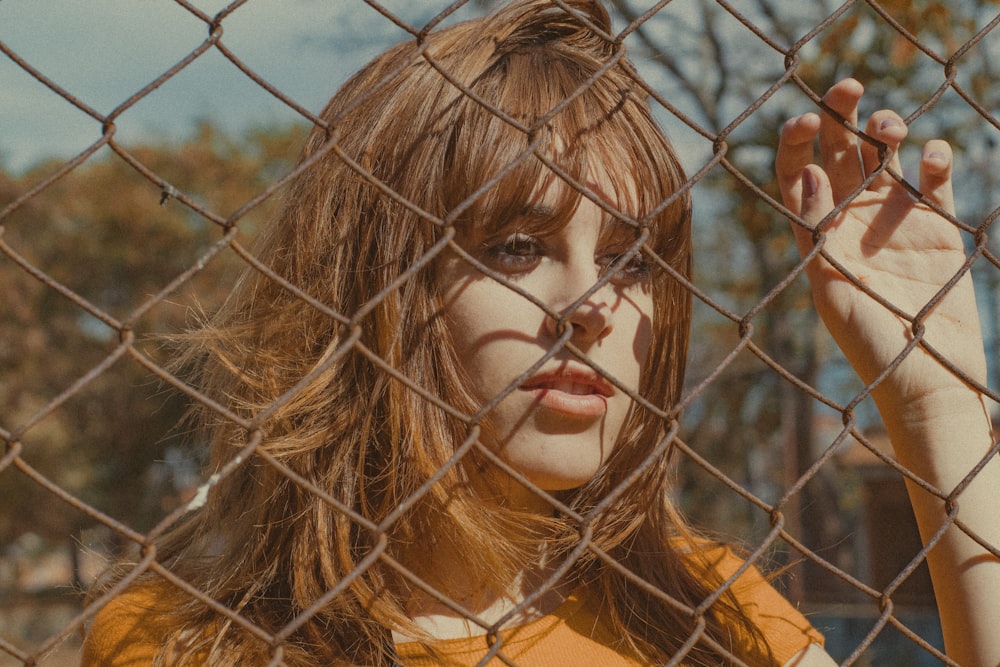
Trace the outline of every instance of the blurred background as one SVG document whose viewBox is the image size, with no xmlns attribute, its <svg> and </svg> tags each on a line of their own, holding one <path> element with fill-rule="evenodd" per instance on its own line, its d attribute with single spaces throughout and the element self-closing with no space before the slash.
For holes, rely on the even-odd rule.
<svg viewBox="0 0 1000 667">
<path fill-rule="evenodd" d="M 306 0 L 223 2 L 166 0 L 0 0 L 0 538 L 0 665 L 74 665 L 83 626 L 82 592 L 107 563 L 190 499 L 202 481 L 203 446 L 179 425 L 189 398 L 154 370 L 165 359 L 157 336 L 182 331 L 195 312 L 211 312 L 221 303 L 245 262 L 223 238 L 232 222 L 244 247 L 281 199 L 280 179 L 292 169 L 311 120 L 341 82 L 373 56 L 427 26 L 445 25 L 488 10 L 497 2 L 383 2 Z M 833 657 L 863 665 L 940 665 L 898 625 L 941 647 L 929 579 L 923 566 L 909 568 L 921 548 L 900 475 L 884 458 L 891 455 L 870 401 L 860 400 L 852 412 L 867 447 L 845 432 L 842 411 L 863 389 L 817 321 L 802 277 L 783 283 L 798 261 L 788 222 L 762 194 L 777 196 L 771 172 L 777 132 L 784 119 L 817 107 L 788 75 L 820 94 L 835 80 L 852 75 L 867 85 L 866 112 L 890 106 L 912 121 L 903 165 L 914 164 L 925 139 L 943 136 L 956 147 L 958 217 L 972 228 L 989 228 L 998 207 L 996 63 L 1000 49 L 998 2 L 723 0 L 607 0 L 633 60 L 656 94 L 656 112 L 695 180 L 696 283 L 704 294 L 697 302 L 683 438 L 718 474 L 679 456 L 675 492 L 694 522 L 754 549 L 773 528 L 767 506 L 780 508 L 788 534 L 820 555 L 829 567 L 819 566 L 782 541 L 768 553 L 782 587 L 826 634 Z M 1000 270 L 981 257 L 974 265 L 993 388 L 1000 387 L 996 336 L 1000 327 Z M 998 243 L 979 240 L 996 258 Z"/>
</svg>

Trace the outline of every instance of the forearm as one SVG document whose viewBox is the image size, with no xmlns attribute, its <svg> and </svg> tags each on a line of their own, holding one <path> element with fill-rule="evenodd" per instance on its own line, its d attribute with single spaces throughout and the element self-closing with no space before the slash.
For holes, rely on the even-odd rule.
<svg viewBox="0 0 1000 667">
<path fill-rule="evenodd" d="M 958 509 L 955 518 L 983 541 L 995 547 L 1000 546 L 1000 507 L 995 500 L 1000 484 L 1000 458 L 989 455 L 993 445 L 990 420 L 983 398 L 978 392 L 952 378 L 948 385 L 915 396 L 892 390 L 875 395 L 899 462 L 946 497 L 952 497 Z M 1000 666 L 1000 560 L 952 522 L 927 555 L 942 624 L 948 655 L 964 666 Z M 908 489 L 920 532 L 925 543 L 932 539 L 949 520 L 946 501 L 907 479 Z M 985 465 L 969 480 L 970 473 L 985 461 Z"/>
<path fill-rule="evenodd" d="M 783 127 L 775 165 L 784 203 L 805 224 L 792 226 L 803 257 L 815 252 L 816 230 L 820 228 L 824 252 L 806 265 L 818 311 L 859 376 L 869 384 L 893 363 L 916 331 L 915 323 L 898 313 L 920 314 L 922 338 L 976 382 L 984 382 L 986 367 L 973 286 L 962 232 L 949 218 L 955 214 L 951 147 L 942 140 L 928 140 L 920 157 L 919 188 L 925 201 L 918 204 L 892 174 L 903 173 L 898 149 L 909 130 L 903 118 L 891 110 L 880 110 L 870 116 L 864 132 L 876 141 L 859 141 L 851 126 L 858 126 L 858 105 L 864 88 L 849 78 L 834 85 L 824 97 L 824 112 L 791 118 Z M 1000 506 L 993 497 L 1000 486 L 1000 462 L 991 453 L 990 422 L 983 397 L 918 346 L 872 392 L 900 463 L 935 491 L 907 479 L 914 511 L 925 543 L 933 542 L 928 557 L 949 655 L 964 666 L 1000 666 L 1000 560 L 994 555 L 1000 543 Z M 988 546 L 984 547 L 957 527 L 956 519 Z M 813 142 L 819 143 L 819 162 L 814 162 Z M 959 510 L 950 517 L 948 507 Z"/>
</svg>

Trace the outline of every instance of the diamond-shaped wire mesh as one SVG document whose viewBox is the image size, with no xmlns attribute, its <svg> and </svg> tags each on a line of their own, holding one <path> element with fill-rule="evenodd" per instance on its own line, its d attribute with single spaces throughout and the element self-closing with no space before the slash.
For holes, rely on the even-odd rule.
<svg viewBox="0 0 1000 667">
<path fill-rule="evenodd" d="M 115 32 L 115 12 L 140 12 L 126 3 L 94 3 L 97 78 L 45 32 L 74 13 L 34 19 L 23 3 L 0 0 L 1 112 L 13 128 L 23 99 L 46 129 L 33 140 L 58 157 L 22 159 L 20 144 L 0 137 L 8 162 L 0 175 L 0 483 L 5 499 L 0 517 L 0 665 L 76 664 L 85 629 L 139 588 L 161 591 L 163 627 L 200 626 L 200 633 L 173 636 L 175 655 L 221 664 L 386 664 L 420 633 L 405 620 L 413 608 L 430 609 L 481 639 L 462 664 L 539 665 L 518 639 L 518 626 L 563 598 L 611 611 L 605 647 L 643 652 L 648 663 L 757 664 L 739 614 L 744 561 L 773 574 L 772 584 L 826 636 L 827 650 L 842 664 L 958 664 L 945 655 L 926 560 L 944 534 L 969 533 L 994 560 L 998 547 L 962 521 L 961 500 L 998 448 L 984 443 L 948 489 L 928 482 L 929 469 L 897 459 L 871 397 L 893 369 L 878 367 L 861 382 L 819 321 L 792 230 L 803 221 L 783 205 L 773 167 L 781 123 L 804 112 L 832 113 L 885 163 L 868 179 L 895 179 L 919 198 L 919 149 L 928 138 L 944 137 L 956 148 L 954 216 L 939 209 L 966 247 L 953 281 L 908 304 L 879 302 L 910 331 L 906 354 L 937 355 L 946 375 L 972 387 L 997 411 L 1000 260 L 989 234 L 996 216 L 996 3 L 846 2 L 607 0 L 610 26 L 589 2 L 545 1 L 545 26 L 460 23 L 509 5 L 498 2 L 234 2 L 220 9 L 182 0 L 159 3 L 173 29 L 137 19 L 133 33 Z M 587 391 L 629 408 L 618 417 L 627 435 L 587 481 L 555 482 L 517 458 L 516 439 L 498 451 L 504 406 L 526 387 L 538 394 Z M 923 339 L 924 324 L 972 276 L 989 363 L 985 380 Z M 574 81 L 554 105 L 483 83 L 496 60 L 562 38 L 601 56 L 553 71 L 551 61 L 530 62 L 546 96 Z M 604 222 L 597 273 L 583 289 L 521 277 L 541 242 L 557 266 L 571 266 L 581 212 Z M 178 137 L 148 124 L 158 108 L 184 108 L 193 81 L 209 81 L 218 118 L 245 118 L 258 106 L 271 126 L 232 128 L 209 116 Z M 610 329 L 596 301 L 616 293 L 615 322 L 655 341 L 638 371 L 591 346 L 587 331 Z M 910 128 L 897 175 L 864 116 L 880 108 L 896 108 Z M 860 122 L 847 122 L 821 99 L 830 85 L 848 75 L 867 85 Z M 532 580 L 516 580 L 528 596 L 491 607 L 465 592 L 509 585 L 514 565 L 532 557 L 543 562 Z M 343 61 L 355 69 L 395 41 L 395 56 L 365 71 L 324 111 Z M 920 539 L 906 489 L 946 508 Z M 533 356 L 518 351 L 518 312 L 546 322 Z M 686 177 L 644 125 L 647 96 L 652 119 L 666 130 Z M 866 276 L 834 261 L 842 283 L 874 297 Z M 583 448 L 554 455 L 559 473 L 588 464 Z M 116 52 L 115 39 L 150 58 L 144 74 Z M 491 317 L 463 320 L 461 305 L 490 298 Z M 684 210 L 693 200 L 693 273 L 688 268 Z M 508 354 L 502 383 L 474 364 Z M 812 256 L 838 257 L 823 247 L 831 217 L 819 225 Z M 481 584 L 450 587 L 469 561 Z M 317 47 L 324 65 L 281 60 Z M 574 368 L 572 378 L 544 375 L 560 364 Z M 731 552 L 703 546 L 708 539 L 732 543 Z M 567 664 L 605 664 L 569 655 Z"/>
</svg>

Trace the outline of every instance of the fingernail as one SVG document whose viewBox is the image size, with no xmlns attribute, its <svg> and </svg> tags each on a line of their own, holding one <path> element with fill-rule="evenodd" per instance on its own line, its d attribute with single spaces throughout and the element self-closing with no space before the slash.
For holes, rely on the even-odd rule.
<svg viewBox="0 0 1000 667">
<path fill-rule="evenodd" d="M 892 118 L 889 118 L 882 121 L 879 126 L 879 130 L 885 130 L 891 127 L 899 126 L 900 122 L 896 119 Z"/>
<path fill-rule="evenodd" d="M 805 169 L 802 176 L 803 190 L 803 198 L 809 198 L 815 195 L 819 188 L 819 183 L 814 173 L 810 169 Z"/>
<path fill-rule="evenodd" d="M 925 153 L 925 159 L 931 159 L 938 160 L 936 159 L 945 160 L 948 158 L 943 151 L 936 150 L 932 150 Z"/>
</svg>

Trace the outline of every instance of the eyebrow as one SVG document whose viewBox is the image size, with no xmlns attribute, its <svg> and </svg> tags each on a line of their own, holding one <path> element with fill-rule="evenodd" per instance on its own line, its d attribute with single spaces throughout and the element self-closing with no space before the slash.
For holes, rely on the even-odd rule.
<svg viewBox="0 0 1000 667">
<path fill-rule="evenodd" d="M 556 209 L 550 206 L 542 204 L 532 204 L 524 207 L 517 217 L 543 220 L 553 218 L 556 214 Z"/>
<path fill-rule="evenodd" d="M 601 211 L 601 227 L 600 238 L 603 243 L 623 244 L 627 245 L 635 242 L 635 229 L 619 220 L 605 211 Z M 557 212 L 555 208 L 544 204 L 529 204 L 522 209 L 522 213 L 515 219 L 527 223 L 525 231 L 532 231 L 531 224 L 536 222 L 542 226 L 556 216 Z M 607 203 L 614 208 L 614 204 L 608 201 L 606 195 L 598 189 L 594 191 Z M 588 188 L 592 186 L 596 188 L 595 184 L 587 183 Z"/>
<path fill-rule="evenodd" d="M 560 215 L 559 208 L 540 203 L 526 205 L 520 209 L 516 215 L 495 227 L 495 231 L 513 227 L 520 231 L 528 233 L 549 233 L 564 225 L 553 225 L 554 220 Z"/>
</svg>

